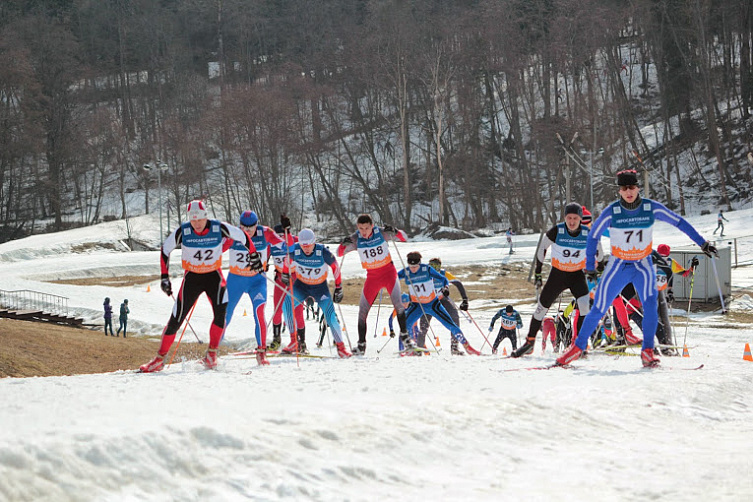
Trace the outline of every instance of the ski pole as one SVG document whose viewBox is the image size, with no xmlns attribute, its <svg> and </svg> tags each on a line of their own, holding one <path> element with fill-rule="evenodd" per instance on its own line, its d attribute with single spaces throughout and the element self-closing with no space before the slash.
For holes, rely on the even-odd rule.
<svg viewBox="0 0 753 502">
<path fill-rule="evenodd" d="M 342 319 L 342 329 L 345 334 L 348 344 L 349 348 L 351 352 L 353 351 L 351 341 L 344 321 L 344 317 L 342 313 L 341 305 L 339 303 L 337 304 L 339 315 L 340 313 L 340 319 Z M 342 266 L 344 262 L 345 254 L 343 254 L 340 264 L 340 272 L 342 275 Z"/>
<path fill-rule="evenodd" d="M 690 293 L 689 294 L 687 314 L 686 326 L 683 343 L 683 347 L 685 346 L 689 324 L 690 315 L 690 311 L 692 298 L 694 283 L 695 271 L 694 267 L 691 277 Z"/>
<path fill-rule="evenodd" d="M 723 296 L 720 284 L 720 282 L 717 270 L 716 261 L 713 257 L 710 257 L 712 264 L 716 282 L 717 287 L 722 309 L 722 314 L 726 314 L 727 312 L 725 305 Z"/>
<path fill-rule="evenodd" d="M 197 303 L 194 303 L 187 317 L 186 322 L 184 326 L 178 341 L 168 364 L 169 367 L 172 363 L 174 358 L 178 350 L 184 334 L 188 326 L 188 322 L 190 319 Z"/>
<path fill-rule="evenodd" d="M 379 298 L 378 311 L 377 309 L 376 321 L 374 325 L 374 338 L 377 338 L 378 326 L 379 319 L 380 315 L 381 305 L 382 301 L 383 289 L 380 290 Z"/>
<path fill-rule="evenodd" d="M 203 342 L 198 336 L 196 332 L 191 325 L 189 320 L 191 316 L 187 317 L 186 322 L 187 326 L 189 327 L 196 338 L 199 344 L 203 344 Z M 174 302 L 175 301 L 176 301 L 174 296 L 171 292 L 171 295 L 170 295 Z M 192 312 L 196 305 L 196 301 L 192 307 L 191 313 Z"/>
<path fill-rule="evenodd" d="M 485 343 L 482 345 L 481 350 L 487 343 L 492 349 L 492 345 L 489 341 L 488 338 L 481 329 L 472 317 L 471 317 L 469 312 L 465 310 L 460 310 L 451 298 L 447 298 L 456 309 L 464 314 L 467 318 L 470 321 L 474 324 L 481 334 L 484 339 L 485 339 Z"/>
</svg>

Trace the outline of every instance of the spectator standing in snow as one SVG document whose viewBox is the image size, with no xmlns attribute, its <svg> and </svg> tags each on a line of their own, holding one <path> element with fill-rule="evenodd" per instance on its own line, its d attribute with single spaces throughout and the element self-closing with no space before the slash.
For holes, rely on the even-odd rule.
<svg viewBox="0 0 753 502">
<path fill-rule="evenodd" d="M 718 214 L 717 219 L 718 224 L 716 228 L 711 234 L 715 235 L 717 231 L 721 229 L 720 236 L 720 237 L 724 237 L 724 221 L 730 221 L 725 218 L 723 214 L 723 210 L 720 209 L 720 210 Z"/>
<path fill-rule="evenodd" d="M 122 329 L 123 332 L 123 337 L 126 338 L 127 323 L 130 312 L 128 304 L 128 299 L 124 299 L 123 303 L 120 306 L 119 320 L 120 324 L 116 336 L 120 336 L 119 335 Z"/>
<path fill-rule="evenodd" d="M 110 302 L 110 298 L 106 297 L 103 304 L 104 310 L 104 327 L 105 335 L 108 336 L 108 326 L 110 331 L 110 336 L 114 336 L 112 325 L 112 306 Z"/>
<path fill-rule="evenodd" d="M 513 252 L 513 247 L 512 236 L 516 234 L 513 232 L 511 227 L 509 227 L 505 233 L 506 239 L 507 244 L 509 248 L 509 253 L 507 254 L 512 254 Z"/>
</svg>

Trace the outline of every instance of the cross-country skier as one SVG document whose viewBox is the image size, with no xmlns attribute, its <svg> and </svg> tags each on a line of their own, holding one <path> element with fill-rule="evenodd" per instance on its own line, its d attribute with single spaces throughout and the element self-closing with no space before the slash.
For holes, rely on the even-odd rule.
<svg viewBox="0 0 753 502">
<path fill-rule="evenodd" d="M 250 262 L 250 253 L 240 241 L 232 241 L 229 251 L 229 274 L 227 280 L 227 286 L 228 300 L 225 325 L 225 330 L 231 322 L 235 308 L 243 294 L 247 294 L 252 302 L 252 307 L 255 324 L 255 336 L 257 344 L 256 355 L 258 365 L 266 365 L 270 363 L 266 360 L 266 329 L 265 310 L 267 298 L 267 288 L 266 267 L 269 256 L 269 251 L 272 246 L 282 247 L 284 242 L 280 236 L 268 227 L 259 224 L 257 213 L 247 210 L 242 213 L 239 220 L 241 229 L 249 235 L 266 271 L 260 273 L 247 267 Z"/>
<path fill-rule="evenodd" d="M 406 312 L 406 325 L 411 328 L 423 315 L 437 318 L 463 346 L 467 354 L 478 355 L 481 354 L 469 344 L 458 325 L 454 323 L 452 319 L 440 302 L 440 297 L 449 296 L 449 280 L 427 264 L 421 264 L 422 255 L 415 251 L 407 254 L 408 267 L 398 272 L 398 277 L 406 282 L 412 302 Z M 408 349 L 412 348 L 411 344 L 405 344 Z M 441 285 L 440 289 L 436 287 L 437 283 Z"/>
<path fill-rule="evenodd" d="M 445 277 L 449 282 L 449 284 L 454 285 L 460 293 L 462 300 L 457 309 L 449 296 L 442 296 L 439 301 L 457 326 L 460 326 L 460 322 L 458 309 L 465 311 L 468 309 L 468 299 L 466 291 L 461 281 L 452 274 L 441 267 L 442 262 L 440 258 L 431 258 L 428 265 Z M 420 320 L 420 329 L 417 343 L 421 347 L 425 347 L 425 337 L 430 325 L 431 318 L 423 317 Z M 465 355 L 458 347 L 458 341 L 455 337 L 451 337 L 451 355 Z M 435 280 L 435 288 L 440 291 L 442 286 L 440 281 Z"/>
<path fill-rule="evenodd" d="M 640 197 L 637 172 L 633 169 L 617 172 L 620 199 L 606 208 L 595 222 L 588 238 L 585 273 L 594 278 L 596 274 L 596 253 L 599 240 L 605 230 L 609 228 L 611 244 L 611 256 L 595 292 L 594 305 L 584 320 L 575 343 L 557 359 L 557 364 L 565 365 L 579 358 L 587 345 L 589 337 L 613 300 L 628 283 L 632 282 L 644 306 L 642 360 L 643 365 L 647 367 L 658 366 L 659 360 L 654 353 L 654 337 L 657 325 L 657 300 L 656 275 L 651 258 L 654 221 L 660 220 L 675 226 L 691 238 L 707 256 L 711 257 L 717 254 L 717 249 L 701 236 L 687 221 L 658 202 Z"/>
<path fill-rule="evenodd" d="M 314 232 L 310 229 L 304 228 L 298 233 L 298 242 L 292 248 L 289 254 L 291 265 L 295 270 L 296 278 L 293 282 L 293 294 L 296 303 L 303 305 L 307 297 L 312 297 L 321 308 L 324 316 L 333 336 L 339 357 L 346 358 L 351 356 L 343 343 L 341 327 L 335 313 L 334 303 L 341 303 L 343 296 L 340 269 L 335 258 L 329 250 L 321 244 L 316 243 Z M 305 341 L 305 326 L 298 326 L 298 353 L 307 353 Z M 331 296 L 327 282 L 327 265 L 331 268 L 335 284 L 334 292 Z"/>
<path fill-rule="evenodd" d="M 409 347 L 413 347 L 413 341 L 409 338 L 406 327 L 406 315 L 401 302 L 401 292 L 396 269 L 393 263 L 388 244 L 389 240 L 407 241 L 407 236 L 405 232 L 388 225 L 381 228 L 375 225 L 370 215 L 361 213 L 356 220 L 357 231 L 342 240 L 337 250 L 337 256 L 341 257 L 354 250 L 358 251 L 362 266 L 366 271 L 366 277 L 359 303 L 358 324 L 358 344 L 353 353 L 363 355 L 366 349 L 367 316 L 378 294 L 383 288 L 387 290 L 392 304 L 397 311 L 397 317 L 400 328 L 400 336 L 404 344 Z"/>
<path fill-rule="evenodd" d="M 263 273 L 263 266 L 260 257 L 248 235 L 240 228 L 215 219 L 208 219 L 204 201 L 194 200 L 187 205 L 188 221 L 181 224 L 163 243 L 161 251 L 161 290 L 170 297 L 173 293 L 169 276 L 169 255 L 177 246 L 182 248 L 182 264 L 184 275 L 170 318 L 163 332 L 161 343 L 157 356 L 150 362 L 140 367 L 141 372 L 154 372 L 162 370 L 164 366 L 163 361 L 173 342 L 177 331 L 201 293 L 206 293 L 211 303 L 214 316 L 209 332 L 210 338 L 208 350 L 202 362 L 210 370 L 217 366 L 217 350 L 224 332 L 227 303 L 225 280 L 221 271 L 222 251 L 226 239 L 241 242 L 249 253 L 248 267 L 259 273 Z"/>
<path fill-rule="evenodd" d="M 541 327 L 541 323 L 552 303 L 565 289 L 569 289 L 577 301 L 581 316 L 578 322 L 579 327 L 583 317 L 590 309 L 589 289 L 582 271 L 585 266 L 585 252 L 589 229 L 581 223 L 582 207 L 575 202 L 565 205 L 565 221 L 554 226 L 546 232 L 540 243 L 536 253 L 535 286 L 541 287 L 541 273 L 547 249 L 552 246 L 551 263 L 552 267 L 546 282 L 540 292 L 537 307 L 532 316 L 526 340 L 521 347 L 511 353 L 512 357 L 520 357 L 533 352 L 536 336 Z M 602 251 L 599 245 L 598 254 L 601 258 Z"/>
<path fill-rule="evenodd" d="M 504 338 L 508 338 L 511 343 L 513 352 L 517 347 L 517 334 L 516 329 L 522 329 L 523 325 L 521 317 L 518 311 L 511 305 L 507 305 L 504 309 L 500 309 L 492 319 L 488 330 L 491 335 L 496 319 L 500 318 L 500 328 L 492 348 L 492 353 L 496 355 L 498 347 Z"/>
<path fill-rule="evenodd" d="M 293 308 L 291 300 L 292 291 L 290 289 L 291 280 L 293 280 L 288 264 L 288 252 L 298 240 L 291 232 L 291 221 L 284 213 L 281 217 L 281 223 L 274 227 L 275 232 L 286 240 L 281 246 L 272 247 L 270 252 L 275 268 L 274 282 L 279 286 L 274 288 L 273 299 L 274 309 L 272 321 L 273 339 L 268 348 L 272 350 L 278 350 L 281 345 L 281 338 L 283 315 L 290 335 L 290 344 L 282 350 L 286 353 L 295 353 L 297 349 L 297 327 L 305 326 L 303 314 L 304 305 L 298 304 Z"/>
</svg>

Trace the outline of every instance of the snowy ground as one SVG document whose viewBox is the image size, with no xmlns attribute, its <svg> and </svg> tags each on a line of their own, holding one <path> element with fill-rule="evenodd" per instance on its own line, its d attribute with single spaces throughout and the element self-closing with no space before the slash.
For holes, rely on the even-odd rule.
<svg viewBox="0 0 753 502">
<path fill-rule="evenodd" d="M 371 313 L 368 357 L 349 359 L 274 359 L 270 367 L 259 369 L 252 359 L 224 357 L 218 371 L 202 371 L 196 362 L 177 362 L 160 374 L 142 375 L 126 372 L 98 375 L 0 380 L 0 501 L 229 500 L 749 500 L 753 495 L 753 459 L 748 441 L 753 433 L 753 363 L 741 360 L 745 343 L 753 343 L 750 325 L 734 321 L 735 311 L 753 312 L 751 297 L 737 296 L 727 317 L 717 313 L 693 314 L 686 332 L 691 358 L 663 358 L 664 370 L 642 370 L 639 358 L 594 354 L 568 370 L 504 371 L 553 363 L 551 352 L 515 360 L 496 357 L 449 357 L 447 332 L 437 328 L 444 351 L 426 358 L 399 358 L 393 341 L 377 355 L 386 338 L 373 338 L 386 324 L 386 308 Z M 95 227 L 13 241 L 0 246 L 2 290 L 29 289 L 68 296 L 72 313 L 100 323 L 102 298 L 109 295 L 117 307 L 124 298 L 130 298 L 132 327 L 140 337 L 159 333 L 172 305 L 155 284 L 125 288 L 52 284 L 45 280 L 159 274 L 157 252 L 125 253 L 116 250 L 125 234 L 121 221 Z M 450 242 L 412 242 L 399 245 L 401 256 L 416 248 L 427 257 L 441 256 L 446 266 L 530 262 L 538 236 L 516 236 L 516 254 L 508 256 L 503 236 Z M 254 320 L 241 314 L 251 303 L 240 303 L 226 339 L 239 345 L 249 342 Z M 727 236 L 747 234 L 753 210 L 728 213 Z M 131 220 L 141 241 L 157 241 L 156 222 L 145 217 Z M 676 246 L 690 244 L 685 236 L 664 226 L 657 228 L 656 241 Z M 471 314 L 484 329 L 494 313 L 482 299 L 471 303 Z M 203 299 L 191 322 L 204 339 L 211 315 Z M 733 289 L 753 285 L 751 266 L 733 269 Z M 505 298 L 502 291 L 496 300 L 513 301 L 522 313 L 527 329 L 533 299 Z M 708 237 L 717 223 L 714 214 L 690 219 Z M 474 325 L 463 319 L 462 327 L 474 346 L 481 347 L 484 339 Z M 362 274 L 355 255 L 348 255 L 343 266 L 346 277 Z M 342 305 L 346 326 L 355 333 L 356 305 Z M 685 333 L 686 317 L 676 310 L 679 336 Z M 753 259 L 753 249 L 740 250 L 739 260 Z M 173 271 L 177 272 L 179 253 L 173 253 Z M 682 371 L 703 364 L 702 371 Z"/>
</svg>

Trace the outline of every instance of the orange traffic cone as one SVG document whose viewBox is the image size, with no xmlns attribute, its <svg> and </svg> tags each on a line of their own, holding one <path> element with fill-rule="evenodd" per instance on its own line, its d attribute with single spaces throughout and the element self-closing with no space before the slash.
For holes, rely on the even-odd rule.
<svg viewBox="0 0 753 502">
<path fill-rule="evenodd" d="M 387 336 L 387 333 L 386 328 L 387 327 L 383 328 L 383 331 L 382 336 Z"/>
<path fill-rule="evenodd" d="M 687 345 L 684 345 L 683 350 L 682 358 L 683 357 L 690 357 Z"/>
<path fill-rule="evenodd" d="M 506 347 L 503 347 L 503 351 L 502 355 L 505 356 L 507 356 L 508 355 L 506 349 Z"/>
<path fill-rule="evenodd" d="M 244 308 L 243 316 L 247 316 L 247 313 L 245 309 Z"/>
<path fill-rule="evenodd" d="M 438 337 L 435 337 L 435 343 L 436 347 L 440 347 L 441 346 L 440 341 Z"/>
<path fill-rule="evenodd" d="M 743 360 L 749 361 L 753 362 L 753 357 L 751 354 L 750 346 L 746 342 L 744 351 Z"/>
<path fill-rule="evenodd" d="M 146 291 L 146 292 L 150 292 L 150 285 L 148 285 Z"/>
</svg>

